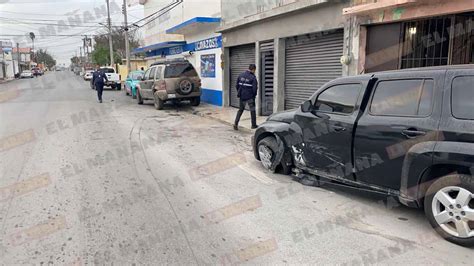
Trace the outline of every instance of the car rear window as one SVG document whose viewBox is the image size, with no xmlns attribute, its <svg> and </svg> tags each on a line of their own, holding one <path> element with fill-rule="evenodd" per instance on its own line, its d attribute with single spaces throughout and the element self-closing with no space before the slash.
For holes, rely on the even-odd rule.
<svg viewBox="0 0 474 266">
<path fill-rule="evenodd" d="M 132 79 L 135 80 L 141 80 L 144 75 L 143 73 L 132 73 L 131 76 Z"/>
<path fill-rule="evenodd" d="M 474 86 L 473 88 L 474 80 L 474 76 L 459 76 L 454 79 L 452 83 L 452 95 L 451 99 L 452 103 L 452 112 L 453 116 L 457 118 L 462 119 L 474 120 Z"/>
<path fill-rule="evenodd" d="M 115 70 L 112 68 L 102 68 L 101 70 L 105 73 L 115 73 Z"/>
<path fill-rule="evenodd" d="M 194 77 L 198 76 L 198 75 L 196 71 L 192 65 L 188 63 L 183 63 L 185 64 L 171 64 L 166 66 L 165 73 L 165 78 L 169 78 L 188 77 Z"/>
<path fill-rule="evenodd" d="M 430 115 L 432 111 L 433 92 L 434 86 L 434 81 L 430 79 L 410 79 L 406 80 L 391 80 L 379 82 L 375 90 L 370 109 L 371 115 L 392 116 L 426 117 Z"/>
</svg>

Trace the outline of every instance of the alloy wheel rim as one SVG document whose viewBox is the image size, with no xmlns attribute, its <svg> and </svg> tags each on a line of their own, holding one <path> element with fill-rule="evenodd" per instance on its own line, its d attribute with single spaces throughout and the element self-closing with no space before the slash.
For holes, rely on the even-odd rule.
<svg viewBox="0 0 474 266">
<path fill-rule="evenodd" d="M 474 194 L 464 188 L 455 186 L 449 186 L 438 191 L 435 195 L 432 202 L 432 210 L 434 218 L 440 228 L 450 235 L 460 238 L 465 238 L 474 237 L 474 207 L 473 209 Z"/>
<path fill-rule="evenodd" d="M 192 89 L 192 85 L 190 81 L 186 80 L 181 82 L 180 87 L 183 92 L 183 93 L 187 93 L 191 91 Z"/>
<path fill-rule="evenodd" d="M 273 153 L 271 149 L 264 145 L 260 145 L 258 149 L 259 154 L 261 161 L 263 165 L 266 169 L 270 169 L 272 165 L 272 157 Z"/>
</svg>

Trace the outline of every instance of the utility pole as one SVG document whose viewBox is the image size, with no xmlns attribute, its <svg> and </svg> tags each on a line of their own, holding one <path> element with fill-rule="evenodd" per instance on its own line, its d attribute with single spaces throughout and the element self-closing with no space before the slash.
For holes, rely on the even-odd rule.
<svg viewBox="0 0 474 266">
<path fill-rule="evenodd" d="M 109 0 L 106 0 L 107 5 L 108 21 L 109 41 L 110 59 L 110 66 L 113 67 L 114 65 L 113 47 L 112 40 L 112 31 L 111 24 L 110 11 L 110 7 Z"/>
<path fill-rule="evenodd" d="M 78 47 L 80 48 L 80 64 L 81 68 L 83 66 L 82 57 L 83 59 L 82 54 L 82 47 Z"/>
<path fill-rule="evenodd" d="M 18 73 L 22 72 L 21 71 L 21 55 L 19 49 L 19 43 L 16 43 L 17 50 L 18 64 Z"/>
<path fill-rule="evenodd" d="M 124 23 L 124 33 L 125 41 L 126 57 L 127 73 L 129 73 L 131 69 L 130 54 L 129 40 L 128 33 L 128 27 L 127 8 L 127 0 L 123 0 L 123 5 Z"/>
</svg>

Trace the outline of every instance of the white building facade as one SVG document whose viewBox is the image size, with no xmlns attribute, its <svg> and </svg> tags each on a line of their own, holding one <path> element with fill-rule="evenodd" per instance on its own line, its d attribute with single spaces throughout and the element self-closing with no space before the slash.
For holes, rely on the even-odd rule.
<svg viewBox="0 0 474 266">
<path fill-rule="evenodd" d="M 177 58 L 185 58 L 193 65 L 199 74 L 202 81 L 202 92 L 201 101 L 222 107 L 223 102 L 222 93 L 222 79 L 223 75 L 222 70 L 222 38 L 220 34 L 216 32 L 221 20 L 220 16 L 221 4 L 221 0 L 180 0 L 174 1 L 166 0 L 149 0 L 145 1 L 141 1 L 144 6 L 145 12 L 145 17 L 155 18 L 145 26 L 145 46 L 134 50 L 134 53 L 144 53 L 148 65 L 158 61 Z"/>
</svg>

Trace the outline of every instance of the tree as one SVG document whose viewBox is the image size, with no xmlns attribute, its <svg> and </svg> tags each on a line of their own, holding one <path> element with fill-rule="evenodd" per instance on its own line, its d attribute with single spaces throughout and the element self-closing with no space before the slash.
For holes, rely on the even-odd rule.
<svg viewBox="0 0 474 266">
<path fill-rule="evenodd" d="M 91 55 L 93 63 L 96 64 L 103 66 L 101 65 L 106 65 L 110 62 L 109 59 L 109 49 L 103 46 L 101 46 L 95 45 L 95 48 Z"/>
<path fill-rule="evenodd" d="M 114 59 L 116 63 L 121 63 L 121 58 L 125 58 L 126 56 L 125 43 L 125 39 L 124 34 L 122 29 L 112 29 L 112 41 L 114 52 Z M 94 49 L 100 48 L 100 47 L 108 49 L 109 45 L 108 36 L 107 32 L 103 32 L 102 34 L 94 36 Z M 129 36 L 130 50 L 132 50 L 140 46 L 140 43 L 137 36 L 136 31 L 129 31 L 128 38 Z M 120 60 L 115 60 L 118 56 Z"/>
<path fill-rule="evenodd" d="M 55 66 L 56 65 L 56 61 L 51 54 L 49 54 L 47 50 L 39 49 L 35 54 L 35 58 L 37 63 L 44 63 L 46 67 L 51 68 Z"/>
<path fill-rule="evenodd" d="M 76 65 L 79 64 L 79 57 L 75 56 L 70 59 L 72 63 L 72 64 Z"/>
</svg>

